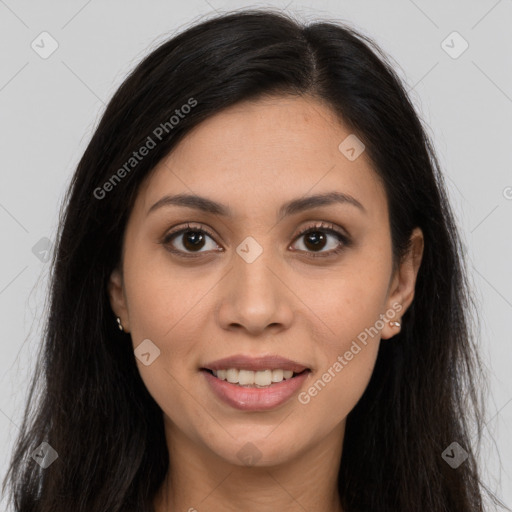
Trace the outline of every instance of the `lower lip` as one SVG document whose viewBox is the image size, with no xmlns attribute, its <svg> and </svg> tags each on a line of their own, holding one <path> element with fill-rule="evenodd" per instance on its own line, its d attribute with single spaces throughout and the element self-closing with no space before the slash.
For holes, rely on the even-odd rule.
<svg viewBox="0 0 512 512">
<path fill-rule="evenodd" d="M 306 371 L 290 379 L 284 380 L 282 382 L 273 384 L 267 388 L 252 388 L 244 387 L 221 380 L 205 370 L 201 370 L 215 395 L 230 406 L 240 410 L 253 411 L 263 411 L 275 408 L 289 400 L 293 395 L 302 385 L 307 378 L 310 372 Z"/>
</svg>

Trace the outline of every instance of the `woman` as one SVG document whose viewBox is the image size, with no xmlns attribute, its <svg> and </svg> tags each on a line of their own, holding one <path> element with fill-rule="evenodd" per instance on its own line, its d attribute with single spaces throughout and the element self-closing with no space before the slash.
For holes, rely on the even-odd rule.
<svg viewBox="0 0 512 512">
<path fill-rule="evenodd" d="M 478 446 L 467 430 L 472 420 L 481 429 L 482 415 L 474 373 L 480 369 L 469 326 L 470 303 L 461 245 L 433 148 L 397 76 L 374 42 L 341 24 L 319 22 L 303 26 L 285 15 L 267 11 L 247 11 L 223 15 L 196 25 L 161 45 L 141 62 L 116 92 L 77 168 L 66 201 L 54 262 L 50 311 L 40 365 L 31 390 L 41 381 L 43 391 L 31 418 L 29 406 L 8 474 L 13 502 L 17 511 L 275 511 L 483 511 L 483 498 L 475 457 Z"/>
</svg>

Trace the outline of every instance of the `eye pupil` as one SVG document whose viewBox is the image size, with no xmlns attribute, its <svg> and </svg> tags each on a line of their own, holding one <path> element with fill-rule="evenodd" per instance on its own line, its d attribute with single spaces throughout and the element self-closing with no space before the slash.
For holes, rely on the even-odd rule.
<svg viewBox="0 0 512 512">
<path fill-rule="evenodd" d="M 188 250 L 192 248 L 193 249 L 201 249 L 204 245 L 204 238 L 203 234 L 198 231 L 189 230 L 183 233 L 184 242 L 183 243 L 184 247 Z M 190 241 L 192 245 L 188 247 Z"/>
<path fill-rule="evenodd" d="M 312 247 L 318 249 L 318 248 L 322 249 L 325 244 L 326 237 L 325 236 L 322 232 L 318 231 L 312 231 L 314 232 L 310 232 L 306 237 L 306 240 L 305 245 L 308 246 L 308 244 L 312 239 Z"/>
</svg>

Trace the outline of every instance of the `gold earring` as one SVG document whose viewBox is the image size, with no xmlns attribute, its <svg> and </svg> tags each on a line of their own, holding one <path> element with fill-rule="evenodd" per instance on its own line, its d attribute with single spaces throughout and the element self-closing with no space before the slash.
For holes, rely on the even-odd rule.
<svg viewBox="0 0 512 512">
<path fill-rule="evenodd" d="M 119 329 L 122 331 L 124 331 L 123 327 L 121 323 L 121 321 L 119 317 L 117 317 L 117 321 Z"/>
<path fill-rule="evenodd" d="M 399 322 L 395 321 L 390 321 L 389 324 L 391 326 L 401 327 L 401 324 Z"/>
</svg>

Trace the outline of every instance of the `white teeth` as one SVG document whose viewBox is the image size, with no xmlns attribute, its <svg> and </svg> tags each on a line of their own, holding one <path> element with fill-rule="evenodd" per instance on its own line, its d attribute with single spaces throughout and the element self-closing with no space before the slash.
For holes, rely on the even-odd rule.
<svg viewBox="0 0 512 512">
<path fill-rule="evenodd" d="M 239 373 L 240 372 L 236 369 L 228 369 L 226 373 L 226 378 L 228 382 L 233 383 L 238 383 Z"/>
<path fill-rule="evenodd" d="M 238 379 L 238 383 L 241 385 L 253 385 L 255 381 L 255 371 L 241 370 L 240 369 Z"/>
<path fill-rule="evenodd" d="M 254 382 L 256 385 L 263 386 L 269 386 L 272 382 L 272 371 L 270 370 L 263 370 L 265 371 L 260 371 L 254 372 L 255 376 L 254 377 Z"/>
<path fill-rule="evenodd" d="M 229 383 L 238 384 L 242 386 L 257 387 L 268 387 L 273 383 L 277 383 L 281 382 L 285 379 L 290 379 L 293 375 L 293 371 L 288 370 L 276 369 L 273 370 L 269 369 L 260 371 L 240 370 L 231 368 L 227 369 L 213 370 L 212 373 L 221 380 L 227 380 Z"/>
<path fill-rule="evenodd" d="M 272 382 L 280 382 L 282 381 L 284 377 L 284 373 L 282 369 L 277 369 L 272 371 Z"/>
</svg>

